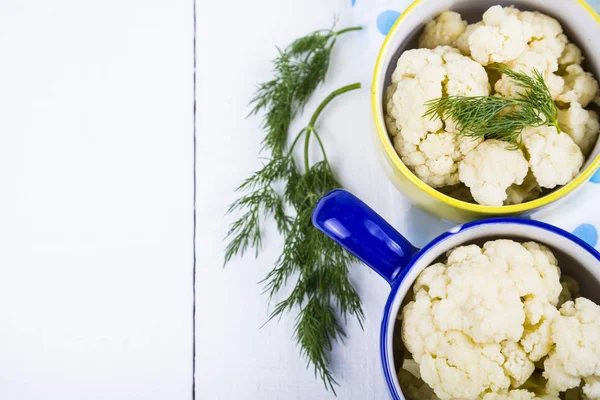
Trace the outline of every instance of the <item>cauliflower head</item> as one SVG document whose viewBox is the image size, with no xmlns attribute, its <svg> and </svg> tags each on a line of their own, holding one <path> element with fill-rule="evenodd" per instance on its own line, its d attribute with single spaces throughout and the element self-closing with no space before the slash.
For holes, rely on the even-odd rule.
<svg viewBox="0 0 600 400">
<path fill-rule="evenodd" d="M 446 263 L 437 263 L 423 270 L 413 286 L 414 298 L 402 310 L 402 341 L 419 365 L 419 375 L 434 391 L 438 398 L 444 400 L 456 399 L 473 400 L 482 398 L 488 392 L 508 395 L 511 387 L 516 388 L 526 382 L 534 372 L 535 362 L 545 356 L 552 347 L 550 327 L 554 315 L 550 311 L 557 302 L 561 291 L 560 273 L 553 255 L 546 247 L 533 243 L 522 244 L 509 240 L 496 240 L 485 243 L 483 247 L 475 245 L 461 246 L 449 252 Z M 488 397 L 516 399 L 521 397 Z"/>
<path fill-rule="evenodd" d="M 539 197 L 541 193 L 541 189 L 530 170 L 524 179 L 522 184 L 518 185 L 512 184 L 507 190 L 507 198 L 504 203 L 506 205 L 519 204 L 527 202 L 535 199 Z"/>
<path fill-rule="evenodd" d="M 523 143 L 529 155 L 529 165 L 534 176 L 541 187 L 551 189 L 559 185 L 564 185 L 574 178 L 579 172 L 584 160 L 582 151 L 568 134 L 557 132 L 556 128 L 551 126 L 543 126 L 536 128 L 527 128 L 523 133 Z"/>
<path fill-rule="evenodd" d="M 560 96 L 564 89 L 564 79 L 554 73 L 559 69 L 559 59 L 564 53 L 568 41 L 559 22 L 553 18 L 538 12 L 521 12 L 515 9 L 516 18 L 532 28 L 532 35 L 522 53 L 506 64 L 515 71 L 531 74 L 534 69 L 541 72 L 548 87 L 554 99 Z M 510 78 L 503 76 L 495 84 L 495 91 L 504 97 L 517 98 L 521 90 Z"/>
<path fill-rule="evenodd" d="M 578 102 L 572 102 L 569 108 L 565 109 L 559 109 L 558 114 L 558 120 L 561 130 L 569 135 L 580 148 L 583 154 L 587 155 L 595 145 L 600 131 L 599 115 L 594 110 L 586 110 Z"/>
<path fill-rule="evenodd" d="M 464 32 L 467 27 L 467 22 L 462 19 L 460 14 L 450 11 L 445 11 L 431 21 L 426 24 L 423 32 L 419 39 L 419 47 L 433 49 L 439 46 L 454 46 L 457 40 Z"/>
<path fill-rule="evenodd" d="M 467 40 L 469 48 L 469 53 L 473 59 L 483 65 L 487 65 L 493 63 L 504 63 L 515 59 L 525 50 L 533 34 L 533 29 L 530 23 L 524 23 L 515 15 L 500 6 L 493 6 L 483 14 L 483 24 L 474 29 L 469 35 Z"/>
<path fill-rule="evenodd" d="M 585 394 L 590 394 L 592 398 L 599 393 L 598 378 L 600 374 L 600 306 L 587 299 L 580 297 L 574 301 L 568 301 L 560 307 L 560 315 L 555 318 L 552 323 L 552 336 L 554 347 L 544 362 L 544 376 L 547 380 L 547 387 L 549 392 L 557 393 L 578 386 L 583 378 L 585 382 L 583 389 Z"/>
<path fill-rule="evenodd" d="M 528 163 L 523 154 L 520 150 L 510 150 L 507 143 L 496 140 L 486 140 L 466 155 L 459 165 L 459 180 L 469 187 L 473 198 L 480 204 L 496 206 L 502 205 L 507 198 L 507 189 L 514 184 L 518 185 L 522 184 L 528 172 Z"/>
<path fill-rule="evenodd" d="M 559 66 L 567 66 L 573 64 L 581 64 L 583 60 L 582 52 L 579 47 L 572 43 L 567 43 L 563 52 L 558 60 Z"/>
<path fill-rule="evenodd" d="M 598 95 L 599 85 L 596 79 L 589 72 L 585 72 L 580 64 L 572 64 L 565 67 L 564 83 L 565 83 L 563 92 L 558 96 L 557 101 L 565 103 L 571 103 L 575 102 L 579 103 L 582 107 L 586 107 Z"/>
<path fill-rule="evenodd" d="M 393 138 L 394 147 L 405 164 L 422 180 L 433 187 L 451 186 L 458 184 L 458 164 L 467 153 L 482 141 L 464 137 L 459 137 L 455 134 L 453 124 L 423 116 L 426 109 L 424 102 L 439 97 L 445 92 L 449 95 L 489 95 L 490 86 L 484 68 L 469 58 L 461 55 L 458 50 L 444 46 L 433 49 L 424 49 L 410 50 L 403 53 L 392 76 L 392 85 L 386 92 L 385 104 L 387 128 Z"/>
</svg>

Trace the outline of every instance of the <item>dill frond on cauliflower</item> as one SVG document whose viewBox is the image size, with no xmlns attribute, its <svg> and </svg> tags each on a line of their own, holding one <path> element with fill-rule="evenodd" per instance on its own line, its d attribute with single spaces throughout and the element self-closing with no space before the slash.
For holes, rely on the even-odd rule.
<svg viewBox="0 0 600 400">
<path fill-rule="evenodd" d="M 393 138 L 394 146 L 405 164 L 423 181 L 433 187 L 451 186 L 458 184 L 458 164 L 468 152 L 480 142 L 469 138 L 456 136 L 451 122 L 423 117 L 426 101 L 440 97 L 443 93 L 461 95 L 488 95 L 490 87 L 485 70 L 482 66 L 450 47 L 443 46 L 432 49 L 424 49 L 410 50 L 403 53 L 392 76 L 393 89 L 387 92 L 385 105 L 387 127 Z"/>
<path fill-rule="evenodd" d="M 386 126 L 395 148 L 401 159 L 417 177 L 429 185 L 462 200 L 496 206 L 518 204 L 533 200 L 544 194 L 543 190 L 566 184 L 578 174 L 586 156 L 592 152 L 600 133 L 600 119 L 597 112 L 586 108 L 593 100 L 600 105 L 600 88 L 597 80 L 580 66 L 584 59 L 581 49 L 569 41 L 557 19 L 535 11 L 521 11 L 513 7 L 492 6 L 484 13 L 481 21 L 470 25 L 456 12 L 446 11 L 427 23 L 419 39 L 419 49 L 405 51 L 399 59 L 384 97 L 384 114 Z M 514 71 L 529 74 L 536 70 L 541 73 L 553 99 L 559 106 L 558 123 L 562 132 L 548 126 L 526 129 L 521 136 L 523 148 L 515 150 L 494 139 L 472 138 L 459 135 L 454 122 L 447 118 L 422 117 L 426 109 L 425 102 L 444 96 L 486 96 L 490 94 L 510 98 L 519 98 L 523 89 L 506 76 L 483 67 L 496 63 L 504 63 Z M 453 190 L 467 186 L 471 194 L 464 196 L 464 189 Z"/>
</svg>

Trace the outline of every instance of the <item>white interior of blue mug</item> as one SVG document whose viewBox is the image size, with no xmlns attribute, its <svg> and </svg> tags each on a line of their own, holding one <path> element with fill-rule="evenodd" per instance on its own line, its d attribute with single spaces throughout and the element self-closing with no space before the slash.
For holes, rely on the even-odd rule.
<svg viewBox="0 0 600 400">
<path fill-rule="evenodd" d="M 444 256 L 446 252 L 459 246 L 474 243 L 480 245 L 489 240 L 501 238 L 512 239 L 520 242 L 533 241 L 550 247 L 557 258 L 561 271 L 575 278 L 580 284 L 581 294 L 593 301 L 600 304 L 600 260 L 594 254 L 562 234 L 541 227 L 512 222 L 492 221 L 473 226 L 453 228 L 454 234 L 434 246 L 430 249 L 418 254 L 418 258 L 403 280 L 395 294 L 394 300 L 389 310 L 389 316 L 387 328 L 388 337 L 386 350 L 391 370 L 396 371 L 399 366 L 395 366 L 393 340 L 395 334 L 394 329 L 400 329 L 400 325 L 397 321 L 396 317 L 407 293 L 422 270 Z M 392 374 L 396 392 L 404 399 L 396 374 Z"/>
<path fill-rule="evenodd" d="M 599 25 L 590 12 L 578 0 L 565 0 L 557 1 L 535 0 L 420 0 L 410 11 L 406 11 L 399 25 L 391 33 L 383 53 L 377 74 L 377 84 L 371 89 L 375 91 L 376 98 L 380 99 L 376 105 L 376 112 L 383 122 L 383 99 L 384 89 L 391 84 L 391 75 L 395 69 L 398 58 L 406 50 L 418 47 L 418 38 L 422 31 L 424 24 L 446 10 L 456 11 L 470 23 L 480 21 L 484 12 L 493 5 L 514 6 L 523 11 L 539 11 L 555 18 L 560 22 L 569 40 L 580 47 L 585 58 L 583 65 L 584 69 L 592 73 L 600 81 L 600 40 L 598 40 Z M 600 153 L 600 141 L 598 141 L 580 171 L 585 170 Z"/>
</svg>

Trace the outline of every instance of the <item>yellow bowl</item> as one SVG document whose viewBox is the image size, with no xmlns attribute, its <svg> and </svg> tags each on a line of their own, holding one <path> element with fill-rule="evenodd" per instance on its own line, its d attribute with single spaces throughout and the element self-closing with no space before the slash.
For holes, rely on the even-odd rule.
<svg viewBox="0 0 600 400">
<path fill-rule="evenodd" d="M 526 215 L 539 210 L 553 208 L 587 182 L 600 165 L 600 140 L 596 145 L 584 164 L 578 176 L 567 184 L 535 200 L 521 204 L 505 206 L 487 206 L 465 202 L 443 194 L 420 180 L 401 160 L 395 150 L 385 127 L 383 112 L 383 96 L 398 58 L 404 50 L 416 47 L 416 41 L 424 24 L 445 10 L 457 11 L 471 23 L 480 20 L 483 12 L 493 5 L 514 6 L 522 10 L 536 10 L 551 16 L 560 21 L 569 39 L 580 47 L 585 57 L 584 69 L 593 73 L 596 79 L 600 79 L 600 17 L 584 0 L 572 0 L 557 2 L 541 0 L 416 0 L 402 13 L 385 38 L 376 62 L 372 85 L 372 107 L 376 128 L 375 142 L 384 168 L 388 176 L 398 189 L 408 197 L 415 205 L 440 218 L 453 221 L 464 222 L 489 217 Z"/>
</svg>

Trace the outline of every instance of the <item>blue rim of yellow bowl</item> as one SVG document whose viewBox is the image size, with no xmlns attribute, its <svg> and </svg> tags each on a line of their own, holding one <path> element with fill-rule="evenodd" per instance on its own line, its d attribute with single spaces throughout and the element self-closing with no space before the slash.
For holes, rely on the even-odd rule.
<svg viewBox="0 0 600 400">
<path fill-rule="evenodd" d="M 403 175 L 420 190 L 438 200 L 458 209 L 483 214 L 508 214 L 523 213 L 534 210 L 559 200 L 589 180 L 593 174 L 600 166 L 600 154 L 595 158 L 593 162 L 574 179 L 565 185 L 554 191 L 537 199 L 522 204 L 502 206 L 488 206 L 465 202 L 446 195 L 428 185 L 418 178 L 401 160 L 392 145 L 383 121 L 380 117 L 380 110 L 382 106 L 382 98 L 377 93 L 380 81 L 378 72 L 382 66 L 383 55 L 388 49 L 388 43 L 402 21 L 412 10 L 425 0 L 415 0 L 399 17 L 386 36 L 380 50 L 376 61 L 371 90 L 371 96 L 372 110 L 379 139 L 383 144 L 385 155 L 390 161 L 393 167 Z M 584 0 L 573 0 L 589 12 L 600 26 L 600 17 L 590 5 Z"/>
</svg>

